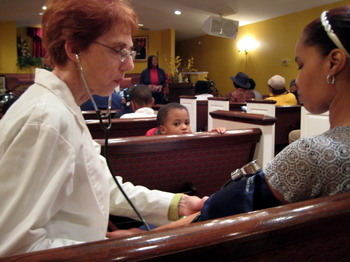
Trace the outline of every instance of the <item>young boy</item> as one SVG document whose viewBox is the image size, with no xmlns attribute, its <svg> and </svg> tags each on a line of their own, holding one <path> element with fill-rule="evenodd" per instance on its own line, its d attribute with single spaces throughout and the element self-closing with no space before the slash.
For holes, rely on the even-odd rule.
<svg viewBox="0 0 350 262">
<path fill-rule="evenodd" d="M 154 128 L 147 131 L 146 136 L 157 135 L 169 135 L 188 134 L 192 133 L 190 125 L 189 113 L 186 107 L 178 103 L 170 103 L 161 107 L 157 115 L 157 128 Z M 211 131 L 215 131 L 219 133 L 225 133 L 226 129 L 221 127 L 219 128 L 215 128 Z"/>
</svg>

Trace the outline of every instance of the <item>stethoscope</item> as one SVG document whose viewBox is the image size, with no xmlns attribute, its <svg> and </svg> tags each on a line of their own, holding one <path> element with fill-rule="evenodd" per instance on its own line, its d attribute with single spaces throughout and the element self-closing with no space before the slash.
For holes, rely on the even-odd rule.
<svg viewBox="0 0 350 262">
<path fill-rule="evenodd" d="M 82 80 L 84 86 L 90 98 L 99 120 L 100 125 L 104 132 L 105 138 L 104 145 L 104 150 L 103 154 L 106 160 L 107 165 L 110 172 L 117 186 L 122 193 L 125 198 L 136 214 L 144 225 L 148 232 L 151 230 L 149 226 L 143 217 L 134 205 L 122 187 L 114 174 L 109 161 L 108 152 L 108 145 L 109 131 L 112 125 L 111 104 L 112 106 L 112 95 L 109 95 L 107 112 L 103 115 L 98 108 L 96 103 L 91 93 L 86 80 L 81 63 L 80 62 L 80 58 L 77 52 L 75 55 L 78 70 Z M 107 123 L 102 122 L 104 119 L 108 119 Z"/>
</svg>

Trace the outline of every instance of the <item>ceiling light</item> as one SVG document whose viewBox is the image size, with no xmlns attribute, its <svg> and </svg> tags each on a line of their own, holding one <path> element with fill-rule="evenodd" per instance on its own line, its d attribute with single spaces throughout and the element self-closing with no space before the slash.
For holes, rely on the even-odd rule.
<svg viewBox="0 0 350 262">
<path fill-rule="evenodd" d="M 44 14 L 41 12 L 40 11 L 39 16 L 42 16 Z"/>
<path fill-rule="evenodd" d="M 42 6 L 42 9 L 45 10 L 47 9 L 47 6 Z"/>
<path fill-rule="evenodd" d="M 175 10 L 174 13 L 176 15 L 181 15 L 182 14 L 180 10 Z"/>
<path fill-rule="evenodd" d="M 141 23 L 138 24 L 139 27 L 143 27 L 145 25 Z"/>
</svg>

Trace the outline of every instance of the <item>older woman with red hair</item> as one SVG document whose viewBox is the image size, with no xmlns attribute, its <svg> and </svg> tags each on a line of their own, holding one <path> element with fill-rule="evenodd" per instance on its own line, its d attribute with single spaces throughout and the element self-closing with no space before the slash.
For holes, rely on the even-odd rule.
<svg viewBox="0 0 350 262">
<path fill-rule="evenodd" d="M 109 96 L 123 79 L 126 71 L 133 69 L 132 35 L 137 29 L 137 16 L 126 0 L 49 0 L 42 21 L 44 43 L 47 53 L 47 63 L 53 68 L 52 72 L 42 69 L 36 69 L 35 82 L 10 108 L 0 123 L 0 178 L 1 182 L 0 201 L 1 214 L 0 221 L 0 256 L 10 255 L 91 241 L 105 239 L 109 213 L 139 219 L 121 193 L 109 172 L 104 158 L 99 155 L 100 148 L 92 139 L 83 117 L 79 106 L 94 95 Z M 129 183 L 122 183 L 122 177 L 116 177 L 121 186 L 146 220 L 155 225 L 166 224 L 169 220 L 190 214 L 201 208 L 205 199 L 152 190 Z"/>
</svg>

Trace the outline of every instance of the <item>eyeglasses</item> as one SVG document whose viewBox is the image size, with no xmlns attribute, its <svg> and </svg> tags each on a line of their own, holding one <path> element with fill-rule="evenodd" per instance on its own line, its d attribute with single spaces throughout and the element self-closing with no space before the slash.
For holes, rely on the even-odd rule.
<svg viewBox="0 0 350 262">
<path fill-rule="evenodd" d="M 116 49 L 112 47 L 106 45 L 98 42 L 96 41 L 93 42 L 95 43 L 110 49 L 119 54 L 119 58 L 120 62 L 125 62 L 126 58 L 127 59 L 130 55 L 134 61 L 136 55 L 136 51 L 131 51 L 125 48 L 123 49 Z"/>
</svg>

